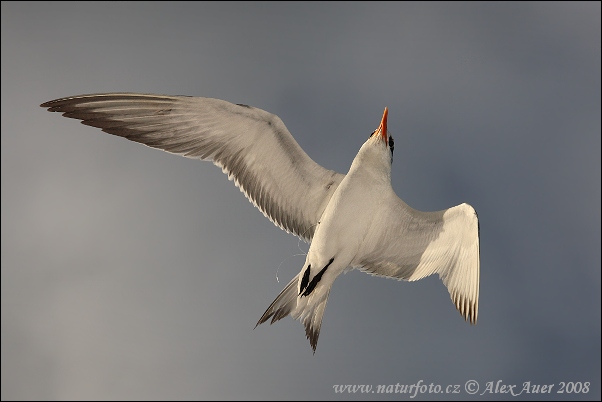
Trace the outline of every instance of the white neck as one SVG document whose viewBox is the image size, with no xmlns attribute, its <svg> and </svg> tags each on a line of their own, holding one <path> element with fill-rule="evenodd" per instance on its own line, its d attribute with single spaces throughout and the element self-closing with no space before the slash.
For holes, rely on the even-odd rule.
<svg viewBox="0 0 602 402">
<path fill-rule="evenodd" d="M 372 136 L 362 145 L 351 166 L 349 172 L 350 175 L 365 175 L 370 176 L 373 180 L 384 181 L 390 184 L 391 178 L 391 155 L 388 146 L 379 139 Z"/>
</svg>

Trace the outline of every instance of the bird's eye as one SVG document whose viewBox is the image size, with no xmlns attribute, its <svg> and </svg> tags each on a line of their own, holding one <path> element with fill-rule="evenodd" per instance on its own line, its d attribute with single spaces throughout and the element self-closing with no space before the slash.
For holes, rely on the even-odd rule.
<svg viewBox="0 0 602 402">
<path fill-rule="evenodd" d="M 372 132 L 369 137 L 370 139 L 376 132 L 376 130 Z"/>
<path fill-rule="evenodd" d="M 389 140 L 388 141 L 391 152 L 393 155 L 394 147 L 394 141 L 392 136 L 389 136 Z"/>
</svg>

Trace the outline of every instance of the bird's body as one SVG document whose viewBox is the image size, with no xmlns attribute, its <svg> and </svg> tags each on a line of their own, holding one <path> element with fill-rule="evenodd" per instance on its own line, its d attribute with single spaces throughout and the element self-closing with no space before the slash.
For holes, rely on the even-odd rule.
<svg viewBox="0 0 602 402">
<path fill-rule="evenodd" d="M 300 272 L 284 289 L 259 320 L 258 325 L 270 319 L 272 323 L 288 315 L 304 323 L 307 337 L 315 351 L 328 296 L 335 279 L 346 270 L 357 268 L 371 274 L 406 280 L 416 280 L 434 273 L 439 273 L 460 313 L 473 324 L 477 321 L 479 286 L 479 238 L 478 219 L 473 208 L 466 204 L 435 212 L 422 212 L 412 209 L 397 196 L 391 187 L 391 171 L 393 140 L 387 133 L 387 108 L 379 127 L 362 146 L 345 176 L 319 166 L 301 149 L 278 117 L 259 109 L 244 105 L 237 105 L 216 99 L 122 93 L 89 95 L 60 99 L 42 104 L 51 111 L 63 112 L 64 116 L 81 119 L 83 123 L 146 145 L 193 158 L 209 159 L 222 168 L 260 210 L 277 225 L 311 243 L 305 262 Z"/>
</svg>

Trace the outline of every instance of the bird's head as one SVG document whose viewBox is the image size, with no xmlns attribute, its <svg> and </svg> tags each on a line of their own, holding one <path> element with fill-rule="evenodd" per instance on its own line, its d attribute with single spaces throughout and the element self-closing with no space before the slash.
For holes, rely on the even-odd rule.
<svg viewBox="0 0 602 402">
<path fill-rule="evenodd" d="M 383 170 L 390 174 L 391 165 L 393 160 L 394 142 L 393 138 L 389 134 L 387 128 L 388 109 L 385 108 L 379 127 L 373 131 L 367 141 L 363 144 L 354 161 L 354 165 L 370 166 L 375 169 Z"/>
<path fill-rule="evenodd" d="M 394 148 L 394 142 L 393 137 L 388 134 L 387 125 L 388 113 L 388 109 L 389 108 L 385 107 L 383 115 L 381 122 L 379 126 L 369 137 L 369 141 L 371 140 L 378 145 L 388 147 L 390 154 L 391 161 L 392 161 Z"/>
</svg>

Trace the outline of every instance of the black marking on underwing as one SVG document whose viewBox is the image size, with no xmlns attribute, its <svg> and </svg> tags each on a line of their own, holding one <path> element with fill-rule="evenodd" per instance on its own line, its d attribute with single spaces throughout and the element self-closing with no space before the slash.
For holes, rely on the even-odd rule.
<svg viewBox="0 0 602 402">
<path fill-rule="evenodd" d="M 331 258 L 327 265 L 317 274 L 314 277 L 308 285 L 304 292 L 300 295 L 303 296 L 309 296 L 315 288 L 316 286 L 319 282 L 320 281 L 323 274 L 329 266 L 334 260 L 334 258 Z"/>
<path fill-rule="evenodd" d="M 299 294 L 300 294 L 304 291 L 308 284 L 309 280 L 310 271 L 311 265 L 308 265 L 307 269 L 305 271 L 301 281 L 300 291 Z"/>
</svg>

